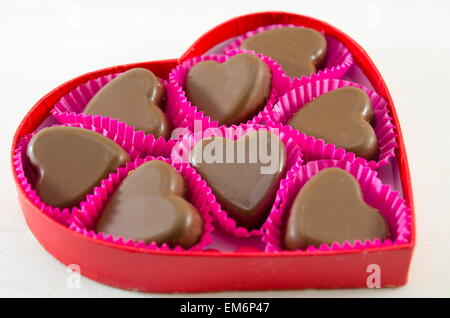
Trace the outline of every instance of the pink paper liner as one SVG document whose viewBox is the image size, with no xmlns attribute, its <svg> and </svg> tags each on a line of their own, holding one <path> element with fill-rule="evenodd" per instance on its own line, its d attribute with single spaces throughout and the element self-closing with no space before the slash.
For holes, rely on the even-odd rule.
<svg viewBox="0 0 450 318">
<path fill-rule="evenodd" d="M 353 65 L 353 58 L 350 52 L 343 44 L 333 37 L 328 35 L 324 35 L 327 41 L 327 55 L 325 68 L 307 77 L 323 78 L 342 78 L 348 70 Z M 248 32 L 241 36 L 224 48 L 224 53 L 227 54 L 231 51 L 239 49 L 243 41 L 252 36 L 265 31 L 286 27 L 304 27 L 291 24 L 273 24 L 275 25 L 263 26 Z M 294 84 L 298 79 L 299 78 L 294 78 Z"/>
<path fill-rule="evenodd" d="M 281 242 L 285 224 L 291 205 L 302 187 L 306 182 L 321 170 L 332 167 L 339 167 L 351 173 L 359 182 L 364 198 L 367 203 L 375 208 L 384 216 L 390 227 L 391 233 L 393 240 L 389 239 L 382 241 L 379 239 L 350 242 L 346 241 L 342 243 L 322 244 L 319 248 L 312 246 L 308 247 L 305 251 L 335 251 L 372 248 L 406 243 L 410 241 L 411 237 L 411 217 L 410 210 L 406 205 L 405 201 L 400 197 L 399 193 L 395 191 L 388 185 L 383 184 L 381 180 L 377 177 L 377 172 L 368 167 L 356 162 L 352 162 L 335 160 L 317 160 L 301 166 L 297 165 L 292 168 L 287 174 L 287 176 L 280 185 L 273 208 L 265 225 L 264 234 L 262 239 L 266 244 L 266 252 L 277 252 L 283 250 Z"/>
<path fill-rule="evenodd" d="M 123 73 L 116 73 L 103 76 L 88 81 L 71 90 L 70 92 L 61 97 L 51 110 L 51 114 L 61 123 L 82 123 L 101 127 L 107 129 L 111 126 L 117 126 L 122 125 L 128 127 L 129 130 L 133 130 L 136 132 L 146 134 L 141 130 L 139 130 L 123 121 L 107 116 L 84 114 L 82 112 L 90 101 L 98 92 L 102 88 L 112 80 Z M 167 92 L 167 81 L 162 80 L 166 90 Z"/>
<path fill-rule="evenodd" d="M 151 250 L 200 251 L 204 249 L 212 240 L 211 234 L 213 230 L 209 201 L 212 194 L 211 190 L 200 176 L 189 164 L 183 163 L 173 163 L 169 158 L 149 156 L 145 158 L 138 158 L 133 162 L 128 162 L 125 167 L 121 167 L 115 172 L 110 174 L 108 178 L 103 180 L 100 186 L 96 187 L 91 195 L 88 195 L 87 200 L 81 204 L 80 209 L 75 209 L 70 227 L 72 230 L 95 239 L 110 242 L 115 244 Z M 198 243 L 194 246 L 188 249 L 178 246 L 171 248 L 165 243 L 160 246 L 154 242 L 147 244 L 142 241 L 136 241 L 132 239 L 127 239 L 123 237 L 117 237 L 110 234 L 96 233 L 93 229 L 100 216 L 105 205 L 108 200 L 121 183 L 128 175 L 132 171 L 144 163 L 153 160 L 161 160 L 173 166 L 177 171 L 181 173 L 185 180 L 188 188 L 188 199 L 198 210 L 203 220 L 203 232 Z"/>
<path fill-rule="evenodd" d="M 212 60 L 221 63 L 225 62 L 232 56 L 242 53 L 255 53 L 251 52 L 240 50 L 231 52 L 227 55 L 217 55 L 199 56 L 184 62 L 173 69 L 169 75 L 169 80 L 166 111 L 175 128 L 187 128 L 193 131 L 194 127 L 194 122 L 199 121 L 204 128 L 213 127 L 218 127 L 218 121 L 212 121 L 210 117 L 206 115 L 202 112 L 197 110 L 197 106 L 193 105 L 188 99 L 184 90 L 184 85 L 186 77 L 190 69 L 196 64 L 202 61 Z M 269 67 L 272 73 L 271 92 L 265 106 L 274 104 L 279 96 L 288 91 L 291 87 L 290 80 L 281 69 L 280 65 L 270 58 L 259 54 L 254 54 L 266 63 Z M 252 119 L 247 121 L 247 125 L 253 123 L 255 119 L 259 118 L 257 114 Z"/>
<path fill-rule="evenodd" d="M 169 156 L 175 141 L 166 142 L 163 138 L 156 139 L 151 135 L 144 136 L 143 132 L 135 134 L 133 129 L 122 124 L 115 126 L 110 126 L 108 130 L 98 126 L 80 123 L 68 123 L 66 124 L 52 126 L 63 126 L 84 128 L 102 134 L 120 145 L 130 156 L 132 160 L 140 156 L 145 156 L 151 154 L 157 156 Z M 41 210 L 60 223 L 67 225 L 75 207 L 62 209 L 48 205 L 42 201 L 33 187 L 35 179 L 35 174 L 30 164 L 26 153 L 28 144 L 31 139 L 38 131 L 36 131 L 31 134 L 25 136 L 19 140 L 13 156 L 13 165 L 20 185 L 31 202 Z"/>
<path fill-rule="evenodd" d="M 94 79 L 90 80 L 85 83 L 80 85 L 61 97 L 59 101 L 55 103 L 54 107 L 50 112 L 55 116 L 60 113 L 81 113 L 85 108 L 91 99 L 95 96 L 97 92 L 112 80 L 118 76 L 122 74 L 122 72 L 107 75 Z"/>
<path fill-rule="evenodd" d="M 210 127 L 206 130 L 200 131 L 195 134 L 185 136 L 179 140 L 172 150 L 172 160 L 175 162 L 188 162 L 190 152 L 195 144 L 200 141 L 203 137 L 208 137 L 213 135 L 235 140 L 254 130 L 266 130 L 271 132 L 278 136 L 285 145 L 286 153 L 286 165 L 285 174 L 292 166 L 301 164 L 302 160 L 302 153 L 295 138 L 291 135 L 292 130 L 288 129 L 282 129 L 274 128 L 253 124 L 242 124 L 238 126 L 233 125 L 229 127 L 224 126 L 218 127 Z M 222 231 L 236 237 L 245 238 L 262 235 L 263 224 L 260 229 L 248 230 L 247 228 L 237 225 L 235 220 L 228 216 L 227 212 L 223 210 L 213 194 L 211 194 L 210 201 L 211 209 L 215 224 Z"/>
<path fill-rule="evenodd" d="M 395 156 L 395 150 L 397 147 L 395 127 L 389 114 L 387 102 L 379 95 L 373 91 L 361 85 L 349 81 L 334 79 L 324 79 L 320 80 L 303 81 L 294 87 L 291 91 L 280 97 L 278 102 L 270 109 L 264 109 L 261 115 L 264 122 L 271 126 L 278 127 L 281 125 L 285 125 L 292 116 L 308 102 L 323 94 L 341 87 L 352 86 L 360 88 L 369 96 L 375 115 L 375 126 L 373 127 L 377 138 L 379 149 L 379 159 L 376 161 L 372 160 L 368 161 L 364 158 L 356 157 L 355 153 L 348 152 L 331 144 L 325 144 L 323 141 L 321 146 L 317 144 L 313 156 L 309 157 L 309 151 L 305 151 L 305 156 L 306 160 L 328 159 L 346 159 L 351 161 L 355 160 L 372 168 L 377 168 L 388 164 L 390 159 Z"/>
</svg>

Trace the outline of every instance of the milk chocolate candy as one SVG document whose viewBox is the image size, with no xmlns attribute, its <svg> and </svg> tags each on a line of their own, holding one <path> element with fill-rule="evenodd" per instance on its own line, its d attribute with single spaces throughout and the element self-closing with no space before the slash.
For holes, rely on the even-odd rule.
<svg viewBox="0 0 450 318">
<path fill-rule="evenodd" d="M 284 145 L 277 136 L 264 130 L 259 130 L 248 133 L 236 141 L 219 137 L 213 137 L 202 140 L 196 143 L 191 153 L 191 163 L 212 189 L 220 205 L 237 224 L 250 230 L 260 228 L 267 216 L 273 203 L 278 185 L 286 165 L 286 153 Z M 261 153 L 270 154 L 270 159 L 261 157 Z"/>
<path fill-rule="evenodd" d="M 269 30 L 259 33 L 244 40 L 240 46 L 242 49 L 254 51 L 270 57 L 279 63 L 288 76 L 293 77 L 297 77 L 308 76 L 313 73 L 324 64 L 326 56 L 327 44 L 325 37 L 319 32 L 313 29 L 298 27 L 287 27 Z"/>
<path fill-rule="evenodd" d="M 266 101 L 270 95 L 271 87 L 271 72 L 268 66 L 260 59 L 256 56 L 248 53 L 244 53 L 233 56 L 224 63 L 218 63 L 214 61 L 206 61 L 200 62 L 192 67 L 188 73 L 185 85 L 186 94 L 191 103 L 196 106 L 214 121 L 218 121 L 219 125 L 229 125 L 242 123 L 254 116 L 265 105 Z"/>
<path fill-rule="evenodd" d="M 389 237 L 389 227 L 383 216 L 374 208 L 370 206 L 364 201 L 358 181 L 348 172 L 339 168 L 328 168 L 319 172 L 303 185 L 294 201 L 287 222 L 284 240 L 285 247 L 290 250 L 304 249 L 310 246 L 318 247 L 324 243 L 331 244 L 335 242 L 342 243 L 346 241 L 353 242 L 357 239 L 361 241 L 378 238 L 382 240 Z"/>
<path fill-rule="evenodd" d="M 320 96 L 305 105 L 289 120 L 288 125 L 300 131 L 333 144 L 368 160 L 375 159 L 378 152 L 378 147 L 376 135 L 370 123 L 374 121 L 374 112 L 372 108 L 370 99 L 364 91 L 355 87 L 342 87 Z"/>
<path fill-rule="evenodd" d="M 100 232 L 148 243 L 153 242 L 160 244 L 166 243 L 172 247 L 179 245 L 185 248 L 189 248 L 197 243 L 202 233 L 202 219 L 197 210 L 185 199 L 186 191 L 184 179 L 171 165 L 159 160 L 153 160 L 143 164 L 133 171 L 125 178 L 109 200 L 96 226 L 96 232 Z"/>
<path fill-rule="evenodd" d="M 120 75 L 111 81 L 98 92 L 87 105 L 83 112 L 85 114 L 108 116 L 123 121 L 139 130 L 143 130 L 146 134 L 152 134 L 156 137 L 163 137 L 167 139 L 170 134 L 170 126 L 166 116 L 161 109 L 165 94 L 163 85 L 159 79 L 149 70 L 141 68 L 134 68 Z"/>
<path fill-rule="evenodd" d="M 44 202 L 55 207 L 65 208 L 77 205 L 90 191 L 112 172 L 129 160 L 128 153 L 112 140 L 98 133 L 83 128 L 61 127 L 44 128 L 31 138 L 27 149 L 27 153 L 30 161 L 37 174 L 37 180 L 35 186 L 37 193 Z"/>
</svg>

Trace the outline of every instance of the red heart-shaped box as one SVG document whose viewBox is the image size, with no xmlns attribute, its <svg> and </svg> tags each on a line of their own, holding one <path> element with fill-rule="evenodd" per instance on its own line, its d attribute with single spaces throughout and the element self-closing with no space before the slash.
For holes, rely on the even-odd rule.
<svg viewBox="0 0 450 318">
<path fill-rule="evenodd" d="M 346 288 L 365 287 L 370 273 L 370 264 L 377 264 L 381 270 L 381 286 L 387 287 L 404 285 L 407 281 L 409 266 L 415 242 L 414 219 L 412 211 L 411 239 L 409 243 L 368 249 L 354 249 L 347 251 L 284 251 L 276 253 L 266 253 L 243 248 L 233 252 L 190 252 L 147 250 L 118 245 L 84 236 L 60 224 L 41 211 L 27 198 L 14 172 L 20 202 L 27 224 L 44 248 L 65 265 L 76 264 L 80 266 L 82 275 L 103 283 L 121 288 L 152 292 L 200 292 L 205 291 L 322 288 Z M 12 147 L 13 153 L 20 138 L 33 132 L 50 114 L 50 110 L 60 98 L 74 88 L 88 80 L 138 67 L 148 68 L 161 78 L 167 78 L 168 72 L 181 62 L 204 53 L 220 43 L 259 27 L 274 24 L 289 24 L 300 25 L 320 30 L 342 42 L 353 54 L 355 64 L 365 75 L 376 92 L 386 100 L 398 135 L 398 146 L 395 157 L 401 182 L 401 187 L 406 204 L 412 209 L 413 201 L 410 176 L 405 149 L 399 123 L 391 96 L 379 72 L 364 50 L 350 37 L 327 23 L 301 15 L 281 12 L 264 12 L 237 17 L 210 30 L 192 45 L 181 58 L 175 59 L 116 66 L 85 74 L 63 84 L 39 100 L 23 119 L 15 134 Z"/>
</svg>

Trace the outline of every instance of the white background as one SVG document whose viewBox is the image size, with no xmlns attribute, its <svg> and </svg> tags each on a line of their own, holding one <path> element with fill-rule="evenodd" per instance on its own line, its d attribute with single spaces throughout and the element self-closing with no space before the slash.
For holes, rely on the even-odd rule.
<svg viewBox="0 0 450 318">
<path fill-rule="evenodd" d="M 82 278 L 81 289 L 68 289 L 66 268 L 43 250 L 26 226 L 19 207 L 9 161 L 9 154 L 13 133 L 23 116 L 38 99 L 58 85 L 85 72 L 118 64 L 178 57 L 203 33 L 219 23 L 238 15 L 258 11 L 276 10 L 296 12 L 325 20 L 350 35 L 364 47 L 377 65 L 391 90 L 402 126 L 410 162 L 415 199 L 417 230 L 417 243 L 407 286 L 395 289 L 367 290 L 280 291 L 205 294 L 208 296 L 257 296 L 300 297 L 359 296 L 363 297 L 450 296 L 450 152 L 449 148 L 450 126 L 450 82 L 448 74 L 450 70 L 450 19 L 450 2 L 446 0 L 438 1 L 320 1 L 316 0 L 204 1 L 122 1 L 14 1 L 0 0 L 0 122 L 1 180 L 0 239 L 0 296 L 87 297 L 131 297 L 162 296 L 119 290 Z"/>
</svg>

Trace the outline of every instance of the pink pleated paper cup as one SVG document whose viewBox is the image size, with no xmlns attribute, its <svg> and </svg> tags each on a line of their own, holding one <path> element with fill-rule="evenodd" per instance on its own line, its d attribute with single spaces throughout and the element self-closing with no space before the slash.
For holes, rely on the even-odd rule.
<svg viewBox="0 0 450 318">
<path fill-rule="evenodd" d="M 307 161 L 311 160 L 326 159 L 346 159 L 351 161 L 355 160 L 372 168 L 377 168 L 388 164 L 390 159 L 394 157 L 397 146 L 395 127 L 393 123 L 392 118 L 389 114 L 387 102 L 379 95 L 375 92 L 363 86 L 353 82 L 335 79 L 319 80 L 305 81 L 300 85 L 295 86 L 291 91 L 280 97 L 277 103 L 270 109 L 266 109 L 262 112 L 261 116 L 266 123 L 271 126 L 278 127 L 286 124 L 294 115 L 299 110 L 306 104 L 312 100 L 330 91 L 343 87 L 351 86 L 360 88 L 367 94 L 370 99 L 375 116 L 375 124 L 373 128 L 377 138 L 379 150 L 378 160 L 372 160 L 368 161 L 342 149 L 330 144 L 326 144 L 321 140 L 322 147 L 313 136 L 310 142 L 314 145 L 315 149 L 305 149 L 305 157 Z"/>
<path fill-rule="evenodd" d="M 313 161 L 301 166 L 295 166 L 288 172 L 286 177 L 281 184 L 276 197 L 275 202 L 265 226 L 265 231 L 262 240 L 266 243 L 266 252 L 277 252 L 283 250 L 282 241 L 282 237 L 284 233 L 286 221 L 289 215 L 292 204 L 304 184 L 320 171 L 327 168 L 336 167 L 346 170 L 354 176 L 360 184 L 364 199 L 367 203 L 377 209 L 384 217 L 389 225 L 391 233 L 391 239 L 382 240 L 378 239 L 350 242 L 346 241 L 341 243 L 323 244 L 319 247 L 310 246 L 305 251 L 328 251 L 357 250 L 402 244 L 409 242 L 411 238 L 411 216 L 409 208 L 399 194 L 388 185 L 383 184 L 381 180 L 377 177 L 377 172 L 368 167 L 356 162 L 343 161 L 337 160 L 320 160 Z"/>
<path fill-rule="evenodd" d="M 107 129 L 111 126 L 125 126 L 129 130 L 144 134 L 143 130 L 139 130 L 123 121 L 108 116 L 85 114 L 82 113 L 90 101 L 103 87 L 122 73 L 116 73 L 103 76 L 88 81 L 73 89 L 59 99 L 51 110 L 51 114 L 62 124 L 69 123 L 79 123 L 96 126 Z M 162 81 L 166 91 L 167 92 L 167 81 Z"/>
<path fill-rule="evenodd" d="M 172 151 L 172 160 L 175 162 L 183 162 L 185 163 L 190 161 L 190 153 L 195 144 L 205 138 L 214 136 L 226 138 L 232 140 L 236 140 L 249 133 L 256 130 L 266 130 L 278 136 L 285 146 L 286 152 L 286 168 L 281 180 L 283 180 L 285 173 L 291 169 L 295 165 L 301 165 L 302 161 L 302 153 L 294 136 L 291 134 L 292 130 L 280 130 L 276 128 L 253 124 L 242 124 L 238 126 L 233 125 L 229 127 L 224 126 L 218 127 L 211 127 L 205 130 L 192 135 L 188 135 L 179 140 Z M 263 224 L 260 229 L 256 229 L 250 230 L 242 226 L 237 225 L 236 221 L 228 215 L 227 211 L 223 210 L 221 206 L 212 192 L 210 199 L 211 210 L 215 225 L 222 231 L 235 237 L 244 238 L 253 237 L 262 235 Z"/>
<path fill-rule="evenodd" d="M 211 234 L 213 230 L 209 201 L 211 194 L 211 190 L 200 176 L 189 164 L 183 163 L 173 163 L 169 158 L 149 156 L 145 158 L 138 158 L 132 162 L 128 162 L 125 167 L 120 168 L 106 179 L 102 181 L 100 185 L 94 189 L 93 194 L 87 196 L 87 200 L 81 204 L 80 208 L 75 210 L 71 220 L 70 229 L 87 236 L 119 245 L 128 246 L 151 250 L 202 251 L 212 240 Z M 197 244 L 189 249 L 178 246 L 172 248 L 167 244 L 158 245 L 154 242 L 148 244 L 142 241 L 136 241 L 129 238 L 119 237 L 109 234 L 101 233 L 96 233 L 94 229 L 108 200 L 120 185 L 123 180 L 134 170 L 144 163 L 153 160 L 160 160 L 169 164 L 183 176 L 188 190 L 187 196 L 187 200 L 198 210 L 203 221 L 203 232 Z"/>
<path fill-rule="evenodd" d="M 235 50 L 226 55 L 217 55 L 199 56 L 184 62 L 173 69 L 169 75 L 169 83 L 168 88 L 166 112 L 175 128 L 187 128 L 191 131 L 194 131 L 194 124 L 199 125 L 204 129 L 211 127 L 218 127 L 218 122 L 213 120 L 202 111 L 198 111 L 198 107 L 190 102 L 187 97 L 184 87 L 189 70 L 196 64 L 203 61 L 214 61 L 220 63 L 225 62 L 233 56 L 242 53 L 255 53 L 241 50 Z M 254 54 L 267 64 L 271 71 L 272 76 L 271 81 L 271 93 L 263 108 L 275 103 L 278 97 L 290 90 L 291 86 L 290 80 L 281 69 L 280 65 L 270 58 L 259 54 Z M 246 122 L 247 124 L 258 123 L 254 121 L 261 117 L 257 115 Z"/>
<path fill-rule="evenodd" d="M 62 209 L 48 205 L 41 200 L 34 188 L 36 177 L 34 170 L 31 165 L 27 156 L 27 147 L 31 139 L 38 131 L 36 131 L 20 139 L 14 153 L 13 166 L 18 177 L 19 183 L 29 200 L 41 210 L 57 221 L 63 224 L 68 225 L 72 213 L 75 207 Z M 131 159 L 133 160 L 143 153 L 138 150 L 142 149 L 149 153 L 156 155 L 167 155 L 171 153 L 173 143 L 164 142 L 163 140 L 150 140 L 150 137 L 142 138 L 138 135 L 133 133 L 123 125 L 118 125 L 107 130 L 96 126 L 79 123 L 67 123 L 69 124 L 55 125 L 51 127 L 57 126 L 76 127 L 94 131 L 107 137 L 117 143 L 129 154 Z"/>
<path fill-rule="evenodd" d="M 112 80 L 118 76 L 122 74 L 122 72 L 107 75 L 94 79 L 90 80 L 85 83 L 80 85 L 61 97 L 59 101 L 55 103 L 55 104 L 51 112 L 55 116 L 60 113 L 82 113 L 85 108 L 90 101 L 97 93 L 102 88 Z"/>
<path fill-rule="evenodd" d="M 350 52 L 343 44 L 333 37 L 328 35 L 325 35 L 327 43 L 327 54 L 325 67 L 317 72 L 309 76 L 310 77 L 318 79 L 332 78 L 337 79 L 341 79 L 353 64 L 353 58 Z M 273 24 L 275 25 L 263 26 L 242 35 L 225 47 L 224 51 L 225 55 L 232 51 L 240 48 L 243 41 L 259 33 L 270 30 L 287 27 L 305 27 L 303 26 L 298 26 L 291 24 Z M 295 77 L 294 83 L 299 79 Z"/>
</svg>

